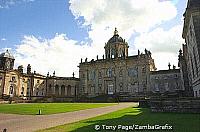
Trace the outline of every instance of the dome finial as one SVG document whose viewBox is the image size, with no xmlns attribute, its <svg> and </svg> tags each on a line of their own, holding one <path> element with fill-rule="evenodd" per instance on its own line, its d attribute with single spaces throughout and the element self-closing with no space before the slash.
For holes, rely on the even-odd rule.
<svg viewBox="0 0 200 132">
<path fill-rule="evenodd" d="M 116 26 L 115 28 L 114 35 L 118 35 L 118 32 Z"/>
</svg>

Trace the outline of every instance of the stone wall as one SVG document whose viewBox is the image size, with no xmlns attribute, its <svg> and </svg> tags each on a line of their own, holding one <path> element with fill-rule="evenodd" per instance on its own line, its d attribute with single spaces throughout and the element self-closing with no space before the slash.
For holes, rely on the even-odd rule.
<svg viewBox="0 0 200 132">
<path fill-rule="evenodd" d="M 200 113 L 200 98 L 170 98 L 168 99 L 153 99 L 149 100 L 150 107 L 152 112 L 170 112 L 187 113 Z"/>
</svg>

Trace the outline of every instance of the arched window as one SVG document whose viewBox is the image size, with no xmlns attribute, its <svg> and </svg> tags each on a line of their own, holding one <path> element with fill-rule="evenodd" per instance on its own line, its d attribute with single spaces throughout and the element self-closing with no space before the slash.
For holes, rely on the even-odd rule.
<svg viewBox="0 0 200 132">
<path fill-rule="evenodd" d="M 10 85 L 10 94 L 13 94 L 14 91 L 12 90 L 14 90 L 12 85 L 11 87 Z"/>
<path fill-rule="evenodd" d="M 119 52 L 118 57 L 123 57 L 123 53 L 122 49 L 119 49 Z"/>
<path fill-rule="evenodd" d="M 59 93 L 59 86 L 57 85 L 55 85 L 55 93 L 58 97 Z"/>
<path fill-rule="evenodd" d="M 61 87 L 61 95 L 64 96 L 65 94 L 65 86 L 63 84 Z"/>
<path fill-rule="evenodd" d="M 115 58 L 115 50 L 113 48 L 111 51 L 111 58 Z"/>
<path fill-rule="evenodd" d="M 25 94 L 24 93 L 24 87 L 22 87 L 21 91 L 21 95 Z"/>
<path fill-rule="evenodd" d="M 71 96 L 71 85 L 68 85 L 67 88 L 67 95 L 70 96 Z"/>
</svg>

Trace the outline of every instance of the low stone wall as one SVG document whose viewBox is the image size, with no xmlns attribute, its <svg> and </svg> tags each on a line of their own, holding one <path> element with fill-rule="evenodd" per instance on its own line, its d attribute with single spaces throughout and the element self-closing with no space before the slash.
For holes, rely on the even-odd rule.
<svg viewBox="0 0 200 132">
<path fill-rule="evenodd" d="M 153 99 L 149 100 L 149 104 L 152 112 L 171 112 L 188 113 L 200 113 L 200 98 L 176 98 L 170 99 L 170 98 L 168 99 Z"/>
</svg>

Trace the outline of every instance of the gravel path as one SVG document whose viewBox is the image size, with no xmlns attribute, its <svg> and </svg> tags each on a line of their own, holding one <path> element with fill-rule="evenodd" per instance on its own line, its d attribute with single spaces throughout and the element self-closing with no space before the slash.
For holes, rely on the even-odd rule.
<svg viewBox="0 0 200 132">
<path fill-rule="evenodd" d="M 25 115 L 5 114 L 0 114 L 0 132 L 5 128 L 7 129 L 7 132 L 26 132 L 35 131 L 41 129 L 43 129 L 56 126 L 75 122 L 93 117 L 94 117 L 105 114 L 122 109 L 133 106 L 135 106 L 135 103 L 120 103 L 117 105 L 109 106 L 98 108 L 89 109 L 71 112 L 57 114 L 47 115 Z"/>
</svg>

